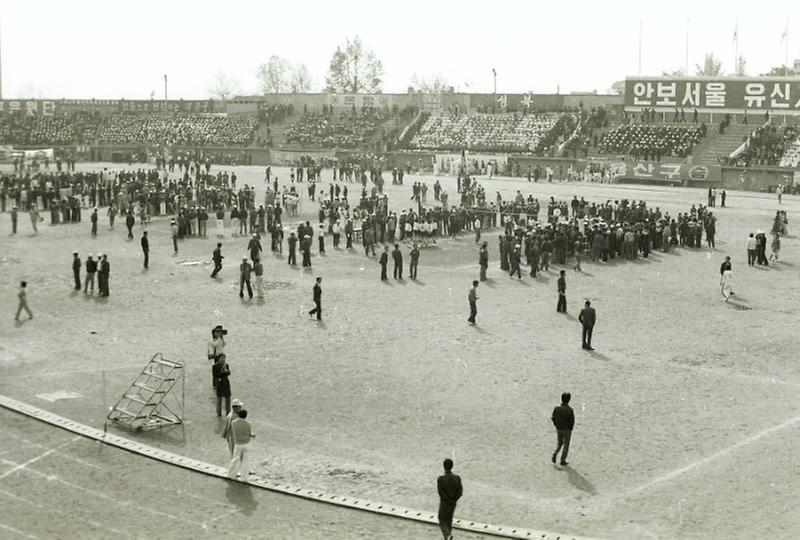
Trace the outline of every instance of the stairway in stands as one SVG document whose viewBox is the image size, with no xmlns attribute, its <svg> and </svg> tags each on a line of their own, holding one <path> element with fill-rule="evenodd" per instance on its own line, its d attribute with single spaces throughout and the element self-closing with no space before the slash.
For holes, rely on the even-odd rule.
<svg viewBox="0 0 800 540">
<path fill-rule="evenodd" d="M 753 131 L 758 128 L 758 125 L 750 124 L 735 124 L 730 126 L 726 129 L 724 134 L 719 134 L 719 124 L 708 125 L 708 131 L 706 137 L 693 149 L 694 163 L 705 165 L 715 165 L 719 164 L 719 159 L 727 157 L 742 144 L 743 140 Z"/>
</svg>

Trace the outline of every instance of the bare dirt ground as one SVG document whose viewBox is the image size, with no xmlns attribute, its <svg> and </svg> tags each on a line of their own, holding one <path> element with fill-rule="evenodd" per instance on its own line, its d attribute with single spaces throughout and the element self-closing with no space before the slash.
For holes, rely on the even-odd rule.
<svg viewBox="0 0 800 540">
<path fill-rule="evenodd" d="M 184 240 L 174 257 L 164 217 L 151 223 L 151 269 L 143 272 L 138 239 L 128 242 L 122 223 L 110 232 L 103 217 L 98 238 L 90 239 L 89 223 L 44 227 L 32 238 L 27 215 L 20 218 L 21 232 L 12 238 L 8 214 L 0 216 L 0 302 L 8 317 L 0 326 L 0 392 L 95 426 L 155 351 L 187 363 L 186 430 L 130 435 L 153 445 L 219 464 L 228 456 L 214 408 L 205 349 L 213 325 L 226 325 L 233 393 L 245 401 L 257 434 L 254 458 L 260 474 L 287 482 L 419 508 L 436 508 L 434 481 L 444 457 L 453 456 L 466 488 L 456 515 L 476 520 L 606 538 L 796 538 L 800 533 L 800 513 L 795 506 L 800 479 L 793 448 L 800 434 L 800 375 L 796 366 L 799 275 L 796 238 L 783 239 L 782 263 L 748 269 L 744 245 L 747 233 L 770 228 L 778 203 L 772 195 L 729 192 L 727 209 L 717 209 L 717 250 L 681 249 L 634 262 L 585 263 L 581 275 L 568 266 L 568 315 L 555 313 L 557 265 L 538 279 L 513 280 L 499 270 L 496 231 L 489 234 L 491 280 L 480 287 L 478 327 L 467 326 L 467 289 L 477 274 L 477 245 L 469 234 L 422 251 L 418 281 L 380 283 L 378 263 L 358 250 L 350 253 L 327 246 L 327 256 L 314 255 L 312 272 L 289 268 L 284 258 L 265 256 L 266 299 L 262 302 L 238 299 L 238 262 L 245 253 L 247 238 L 224 238 L 222 281 L 209 279 L 214 238 Z M 534 184 L 506 179 L 485 179 L 486 191 L 563 198 L 583 195 L 588 201 L 639 198 L 674 215 L 706 200 L 703 190 L 584 184 Z M 71 251 L 110 254 L 112 296 L 102 300 L 71 291 Z M 378 519 L 336 513 L 323 530 L 312 528 L 312 536 L 348 538 L 371 529 L 381 537 L 396 529 L 398 537 L 436 537 L 438 530 Z M 548 458 L 556 442 L 549 416 L 562 391 L 571 391 L 577 419 L 568 468 L 553 467 Z M 582 350 L 577 315 L 584 298 L 591 298 L 598 312 L 593 354 Z M 718 268 L 726 253 L 734 259 L 736 302 L 722 302 Z M 27 278 L 35 320 L 14 324 L 17 283 Z M 323 276 L 325 323 L 308 321 L 313 278 Z M 393 208 L 407 207 L 411 183 L 422 178 L 407 175 L 405 187 L 387 186 Z M 165 466 L 124 455 L 131 468 L 155 477 L 163 473 Z M 238 167 L 240 182 L 263 188 L 263 169 Z M 292 515 L 305 524 L 326 510 L 299 502 Z M 784 196 L 791 235 L 800 202 Z M 50 402 L 38 396 L 62 390 L 82 396 Z M 187 533 L 175 521 L 149 517 L 177 535 Z M 303 218 L 316 222 L 316 207 L 304 200 Z M 236 521 L 252 527 L 260 517 L 239 512 Z M 70 436 L 55 431 L 46 447 L 55 447 Z M 0 481 L 0 489 L 27 498 L 6 484 L 18 472 Z M 455 199 L 455 179 L 441 178 L 442 183 Z M 296 536 L 288 524 L 272 536 Z M 120 485 L 135 481 L 130 471 Z M 222 482 L 208 490 L 226 490 Z"/>
</svg>

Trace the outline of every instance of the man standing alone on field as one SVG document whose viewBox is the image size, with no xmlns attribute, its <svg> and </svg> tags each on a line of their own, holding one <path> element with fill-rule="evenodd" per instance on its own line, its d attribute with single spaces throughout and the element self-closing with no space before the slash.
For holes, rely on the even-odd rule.
<svg viewBox="0 0 800 540">
<path fill-rule="evenodd" d="M 141 241 L 141 246 L 144 258 L 144 264 L 143 262 L 144 269 L 148 269 L 149 263 L 149 246 L 148 231 L 143 231 Z"/>
<path fill-rule="evenodd" d="M 439 525 L 445 540 L 452 540 L 452 522 L 457 502 L 461 497 L 463 493 L 463 489 L 460 476 L 452 473 L 453 463 L 451 459 L 448 458 L 443 461 L 444 474 L 439 476 L 437 480 L 437 489 L 440 499 L 438 514 Z"/>
<path fill-rule="evenodd" d="M 557 431 L 557 447 L 551 457 L 551 462 L 556 463 L 559 451 L 562 451 L 560 465 L 564 466 L 568 465 L 567 459 L 572 432 L 574 425 L 574 413 L 569 404 L 571 397 L 570 393 L 566 392 L 561 394 L 561 405 L 555 407 L 553 411 L 551 419 Z"/>
<path fill-rule="evenodd" d="M 472 325 L 476 325 L 477 307 L 477 300 L 478 298 L 476 293 L 479 281 L 475 280 L 472 287 L 469 292 L 468 296 L 468 300 L 470 308 L 470 316 L 468 320 Z"/>
<path fill-rule="evenodd" d="M 582 348 L 586 350 L 594 350 L 591 344 L 592 334 L 596 319 L 596 314 L 595 309 L 591 307 L 591 301 L 586 300 L 584 309 L 581 310 L 578 318 L 582 325 Z"/>
<path fill-rule="evenodd" d="M 566 313 L 567 309 L 566 302 L 566 289 L 565 270 L 560 270 L 560 276 L 557 282 L 558 301 L 557 304 L 557 312 L 562 313 Z"/>
</svg>

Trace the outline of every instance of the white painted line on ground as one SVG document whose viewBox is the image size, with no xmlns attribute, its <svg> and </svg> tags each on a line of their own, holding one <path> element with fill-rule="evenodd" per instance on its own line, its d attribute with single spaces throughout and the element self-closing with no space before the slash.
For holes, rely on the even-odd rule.
<svg viewBox="0 0 800 540">
<path fill-rule="evenodd" d="M 18 535 L 22 537 L 34 540 L 38 539 L 38 537 L 29 534 L 19 530 L 0 522 L 0 528 L 9 531 Z"/>
<path fill-rule="evenodd" d="M 225 468 L 169 452 L 118 436 L 71 420 L 0 394 L 0 406 L 63 429 L 136 454 L 211 476 L 232 481 L 226 478 L 227 472 Z M 270 491 L 350 509 L 356 509 L 385 516 L 405 519 L 425 524 L 436 525 L 437 520 L 435 512 L 417 510 L 396 505 L 368 500 L 355 496 L 343 496 L 286 484 L 258 476 L 251 476 L 238 482 Z M 485 535 L 508 538 L 536 538 L 542 540 L 588 540 L 587 537 L 559 534 L 538 530 L 516 527 L 485 524 L 461 518 L 453 521 L 454 529 L 480 533 Z M 32 473 L 52 479 L 111 500 L 120 504 L 124 503 L 105 495 L 51 476 L 29 469 Z M 180 520 L 202 527 L 202 523 L 192 521 Z M 142 508 L 142 510 L 162 514 L 150 508 Z M 178 519 L 175 515 L 161 514 Z"/>
<path fill-rule="evenodd" d="M 36 508 L 44 510 L 48 513 L 54 513 L 67 516 L 71 519 L 87 523 L 97 528 L 126 537 L 128 533 L 103 525 L 94 521 L 78 517 L 72 513 L 65 512 L 51 506 L 46 507 L 42 505 L 1 489 L 0 494 L 5 495 L 16 500 L 19 500 Z"/>
<path fill-rule="evenodd" d="M 751 444 L 769 435 L 798 423 L 800 423 L 800 416 L 798 416 L 766 429 L 732 445 L 703 458 L 690 464 L 653 479 L 625 494 L 626 497 L 631 495 L 640 493 L 649 489 L 658 484 L 669 481 L 679 476 L 717 460 L 722 457 L 743 447 Z"/>
<path fill-rule="evenodd" d="M 98 470 L 105 471 L 106 469 L 81 459 L 64 453 L 60 453 L 59 456 L 69 460 L 80 464 L 89 467 L 94 468 Z M 5 434 L 32 446 L 41 449 L 46 450 L 50 448 L 29 440 L 9 432 L 5 433 Z M 3 453 L 0 453 L 1 456 L 7 452 Z"/>
<path fill-rule="evenodd" d="M 56 452 L 81 438 L 80 436 L 77 436 L 57 447 L 52 448 L 33 458 L 21 464 L 17 465 L 8 471 L 0 475 L 0 480 L 4 479 L 10 475 L 20 470 L 25 468 L 51 454 Z"/>
</svg>

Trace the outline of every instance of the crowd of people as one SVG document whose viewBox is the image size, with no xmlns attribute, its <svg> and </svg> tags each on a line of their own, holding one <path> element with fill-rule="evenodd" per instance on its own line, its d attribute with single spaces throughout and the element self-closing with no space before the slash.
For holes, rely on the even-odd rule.
<svg viewBox="0 0 800 540">
<path fill-rule="evenodd" d="M 118 114 L 104 121 L 99 127 L 96 136 L 98 142 L 108 144 L 188 145 L 200 146 L 217 145 L 245 145 L 251 141 L 258 119 L 248 116 L 194 115 L 176 116 Z"/>
<path fill-rule="evenodd" d="M 366 111 L 362 114 L 349 112 L 339 114 L 309 113 L 304 115 L 285 131 L 286 141 L 290 143 L 298 143 L 315 147 L 334 148 L 354 148 L 368 146 L 372 135 L 384 118 L 380 113 L 373 111 Z"/>
<path fill-rule="evenodd" d="M 623 124 L 601 135 L 599 142 L 600 153 L 630 155 L 637 159 L 657 161 L 664 157 L 674 157 L 683 158 L 688 156 L 694 147 L 706 134 L 705 124 L 693 125 L 663 125 Z"/>
<path fill-rule="evenodd" d="M 798 143 L 798 129 L 795 125 L 782 128 L 766 124 L 761 126 L 748 136 L 746 149 L 736 159 L 748 167 L 756 165 L 791 166 L 793 150 L 795 154 L 795 163 L 800 157 L 800 143 Z"/>
<path fill-rule="evenodd" d="M 40 115 L 29 115 L 22 112 L 17 112 L 0 116 L 0 144 L 19 145 L 48 145 L 63 146 L 91 142 L 98 126 L 98 118 L 87 112 L 65 115 L 44 116 Z"/>
<path fill-rule="evenodd" d="M 489 114 L 482 113 L 458 114 L 440 113 L 430 115 L 408 145 L 415 149 L 461 151 L 465 149 L 472 151 L 492 151 L 531 152 L 540 147 L 540 143 L 547 133 L 556 126 L 559 116 L 555 113 L 549 113 L 522 115 L 515 113 Z"/>
</svg>

